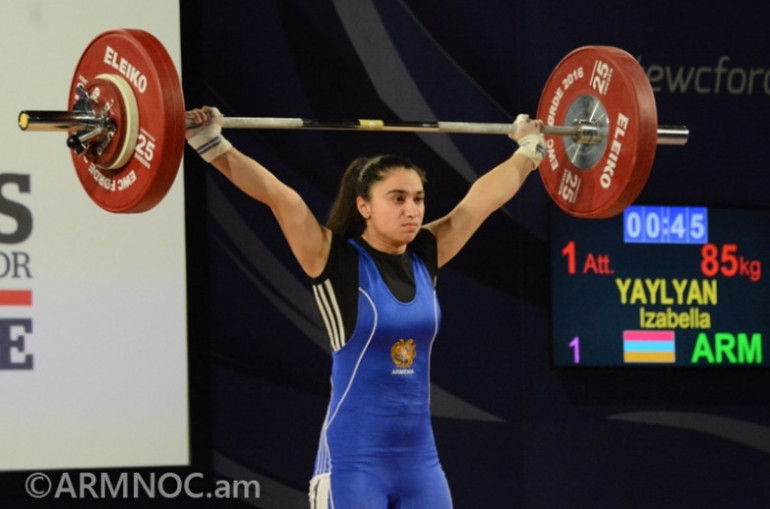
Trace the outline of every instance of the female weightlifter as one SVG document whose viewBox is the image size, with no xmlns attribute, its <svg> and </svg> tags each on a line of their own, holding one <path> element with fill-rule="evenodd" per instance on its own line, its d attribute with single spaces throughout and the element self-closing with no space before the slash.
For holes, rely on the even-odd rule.
<svg viewBox="0 0 770 509">
<path fill-rule="evenodd" d="M 512 139 L 519 144 L 512 156 L 476 180 L 462 200 L 445 216 L 423 225 L 425 174 L 409 160 L 390 155 L 356 158 L 346 170 L 326 225 L 321 225 L 300 196 L 259 163 L 238 150 L 221 134 L 222 116 L 215 108 L 206 107 L 186 112 L 198 127 L 187 130 L 188 144 L 246 194 L 269 206 L 301 267 L 309 277 L 332 346 L 332 393 L 322 431 L 309 494 L 311 508 L 361 509 L 449 509 L 452 505 L 449 487 L 438 458 L 431 423 L 429 403 L 429 364 L 431 347 L 439 327 L 440 313 L 434 287 L 438 269 L 450 262 L 487 217 L 515 195 L 528 175 L 539 165 L 546 151 L 541 122 L 519 114 Z"/>
</svg>

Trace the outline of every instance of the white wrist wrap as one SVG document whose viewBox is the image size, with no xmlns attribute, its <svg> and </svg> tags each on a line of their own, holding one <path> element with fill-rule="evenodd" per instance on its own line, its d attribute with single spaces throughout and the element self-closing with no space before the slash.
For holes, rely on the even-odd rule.
<svg viewBox="0 0 770 509">
<path fill-rule="evenodd" d="M 205 161 L 209 163 L 232 148 L 232 144 L 225 138 L 221 134 L 221 126 L 213 122 L 208 122 L 196 130 L 195 134 L 188 139 L 189 145 L 196 150 Z"/>
<path fill-rule="evenodd" d="M 530 159 L 536 168 L 539 166 L 546 154 L 546 147 L 544 135 L 540 133 L 532 133 L 518 140 L 519 147 L 515 152 L 523 155 Z"/>
</svg>

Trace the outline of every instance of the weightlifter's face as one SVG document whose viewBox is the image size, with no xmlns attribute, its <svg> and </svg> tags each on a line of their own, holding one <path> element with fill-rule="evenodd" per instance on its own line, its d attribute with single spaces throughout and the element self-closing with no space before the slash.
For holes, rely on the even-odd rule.
<svg viewBox="0 0 770 509">
<path fill-rule="evenodd" d="M 358 209 L 366 221 L 366 227 L 363 236 L 372 247 L 382 251 L 396 254 L 403 253 L 407 244 L 413 240 L 422 225 L 424 214 L 424 192 L 422 180 L 417 172 L 403 168 L 396 168 L 387 172 L 383 179 L 372 185 L 369 200 L 357 199 Z"/>
</svg>

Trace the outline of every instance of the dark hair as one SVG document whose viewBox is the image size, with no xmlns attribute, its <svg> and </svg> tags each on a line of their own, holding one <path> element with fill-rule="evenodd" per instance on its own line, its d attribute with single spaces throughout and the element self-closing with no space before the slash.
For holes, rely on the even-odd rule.
<svg viewBox="0 0 770 509">
<path fill-rule="evenodd" d="M 338 193 L 330 211 L 326 226 L 335 233 L 345 238 L 358 236 L 362 234 L 365 228 L 365 222 L 358 210 L 356 204 L 356 197 L 360 196 L 366 200 L 371 199 L 371 188 L 374 183 L 383 180 L 386 174 L 399 167 L 417 172 L 424 184 L 427 180 L 425 172 L 416 165 L 404 157 L 386 154 L 372 157 L 359 157 L 352 161 L 347 168 L 342 178 Z"/>
</svg>

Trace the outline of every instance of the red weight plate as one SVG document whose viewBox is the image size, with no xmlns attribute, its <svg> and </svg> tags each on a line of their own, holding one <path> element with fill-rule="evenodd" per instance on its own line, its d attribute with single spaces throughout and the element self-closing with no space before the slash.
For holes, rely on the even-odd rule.
<svg viewBox="0 0 770 509">
<path fill-rule="evenodd" d="M 619 214 L 636 199 L 646 183 L 651 170 L 657 146 L 657 113 L 654 96 L 649 80 L 638 62 L 624 50 L 606 46 L 585 46 L 572 51 L 556 67 L 549 78 L 540 99 L 537 116 L 548 125 L 572 125 L 578 122 L 588 121 L 599 125 L 606 130 L 606 139 L 598 145 L 577 145 L 570 137 L 545 135 L 548 147 L 546 157 L 540 167 L 540 175 L 550 196 L 561 209 L 573 216 L 587 218 L 604 218 Z"/>
<path fill-rule="evenodd" d="M 130 29 L 116 29 L 101 33 L 88 46 L 78 62 L 70 90 L 70 110 L 77 100 L 76 87 L 81 84 L 89 90 L 89 83 L 98 79 L 110 82 L 126 80 L 135 96 L 138 113 L 138 133 L 133 154 L 123 166 L 110 169 L 87 151 L 81 157 L 72 151 L 73 163 L 82 185 L 93 201 L 105 210 L 118 213 L 143 212 L 153 207 L 165 196 L 175 179 L 179 168 L 184 147 L 184 105 L 182 87 L 173 61 L 161 43 L 152 35 L 142 30 Z M 117 107 L 112 118 L 118 123 L 117 115 L 124 112 Z M 122 134 L 123 126 L 119 124 L 118 133 Z M 110 80 L 109 76 L 118 76 L 118 80 Z"/>
</svg>

